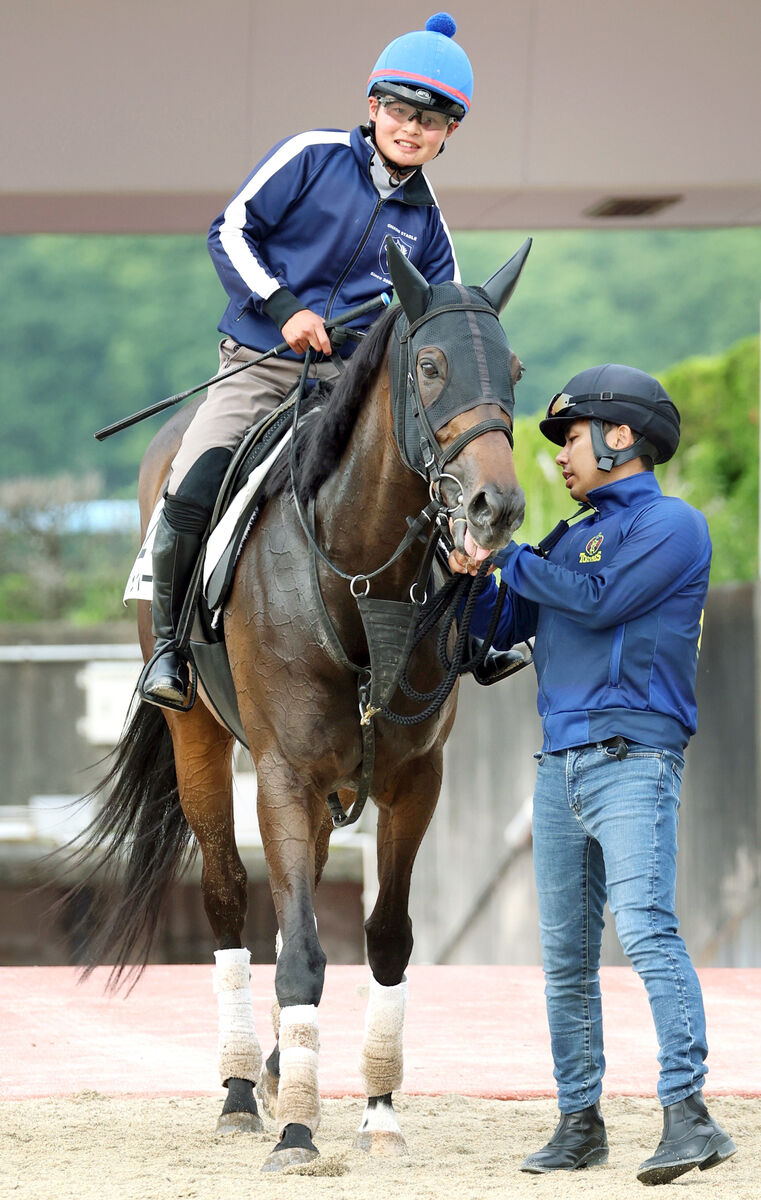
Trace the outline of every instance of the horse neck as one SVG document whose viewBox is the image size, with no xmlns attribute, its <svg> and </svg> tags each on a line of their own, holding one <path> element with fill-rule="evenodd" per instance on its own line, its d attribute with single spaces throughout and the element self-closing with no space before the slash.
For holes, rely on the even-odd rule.
<svg viewBox="0 0 761 1200">
<path fill-rule="evenodd" d="M 374 570 L 392 555 L 407 531 L 406 516 L 416 516 L 427 502 L 426 484 L 403 463 L 394 438 L 388 370 L 386 365 L 365 401 L 339 465 L 320 491 L 317 503 L 318 524 L 324 550 L 341 569 L 357 574 Z M 411 582 L 420 553 L 405 553 L 378 581 L 384 592 L 395 591 Z"/>
</svg>

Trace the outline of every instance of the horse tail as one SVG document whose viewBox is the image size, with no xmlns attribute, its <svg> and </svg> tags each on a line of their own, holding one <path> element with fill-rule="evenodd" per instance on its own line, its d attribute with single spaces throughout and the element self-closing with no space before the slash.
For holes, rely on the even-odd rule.
<svg viewBox="0 0 761 1200">
<path fill-rule="evenodd" d="M 195 852 L 192 834 L 180 804 L 170 729 L 160 708 L 139 700 L 111 756 L 112 764 L 107 774 L 85 800 L 100 800 L 99 811 L 81 834 L 67 847 L 66 873 L 79 876 L 59 903 L 75 916 L 75 936 L 82 946 L 83 976 L 89 975 L 96 965 L 105 961 L 113 964 L 107 986 L 114 991 L 126 979 L 135 983 L 146 966 L 169 888 L 181 875 Z M 91 896 L 102 889 L 103 893 L 93 905 Z"/>
</svg>

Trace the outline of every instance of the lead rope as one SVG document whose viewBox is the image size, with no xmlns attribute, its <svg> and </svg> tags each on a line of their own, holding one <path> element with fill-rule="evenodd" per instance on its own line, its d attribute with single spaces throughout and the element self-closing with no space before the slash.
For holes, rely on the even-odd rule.
<svg viewBox="0 0 761 1200">
<path fill-rule="evenodd" d="M 474 657 L 466 661 L 465 652 L 469 637 L 473 608 L 485 585 L 490 562 L 486 559 L 475 576 L 455 576 L 447 582 L 423 609 L 409 657 L 435 625 L 442 621 L 438 642 L 439 658 L 447 673 L 437 687 L 428 693 L 420 692 L 410 683 L 406 665 L 399 681 L 399 688 L 409 698 L 426 705 L 422 712 L 407 715 L 396 713 L 385 705 L 381 714 L 393 723 L 402 726 L 414 726 L 430 718 L 439 710 L 452 691 L 459 676 L 470 672 L 482 664 L 491 646 L 502 611 L 507 590 L 504 584 L 500 583 L 488 629 L 480 649 Z M 451 627 L 464 593 L 467 593 L 451 659 L 448 656 L 446 645 Z"/>
</svg>

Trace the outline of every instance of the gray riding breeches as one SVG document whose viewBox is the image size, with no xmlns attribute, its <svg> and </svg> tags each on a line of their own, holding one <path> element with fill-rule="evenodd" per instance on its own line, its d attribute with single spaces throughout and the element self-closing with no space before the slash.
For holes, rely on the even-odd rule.
<svg viewBox="0 0 761 1200">
<path fill-rule="evenodd" d="M 248 428 L 279 405 L 298 382 L 303 368 L 302 362 L 286 359 L 270 359 L 247 370 L 239 372 L 212 385 L 185 432 L 179 449 L 172 463 L 167 492 L 173 496 L 183 480 L 193 466 L 206 451 L 220 448 L 235 449 Z M 227 336 L 220 344 L 220 372 L 231 366 L 260 357 L 261 352 L 240 346 Z M 310 378 L 336 379 L 340 371 L 329 360 L 310 367 Z"/>
</svg>

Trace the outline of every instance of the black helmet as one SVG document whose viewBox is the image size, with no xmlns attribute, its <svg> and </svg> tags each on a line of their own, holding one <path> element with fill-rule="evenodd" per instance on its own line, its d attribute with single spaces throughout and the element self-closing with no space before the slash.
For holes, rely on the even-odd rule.
<svg viewBox="0 0 761 1200">
<path fill-rule="evenodd" d="M 649 457 L 655 463 L 667 462 L 673 455 L 679 445 L 680 431 L 679 412 L 662 386 L 655 378 L 638 369 L 618 364 L 604 364 L 581 371 L 571 379 L 563 391 L 551 399 L 545 419 L 540 422 L 540 430 L 551 442 L 563 446 L 565 438 L 565 427 L 576 419 L 591 419 L 592 442 L 599 467 L 605 471 L 639 456 Z M 638 435 L 634 445 L 623 450 L 613 450 L 606 443 L 602 427 L 604 421 L 628 425 Z"/>
</svg>

